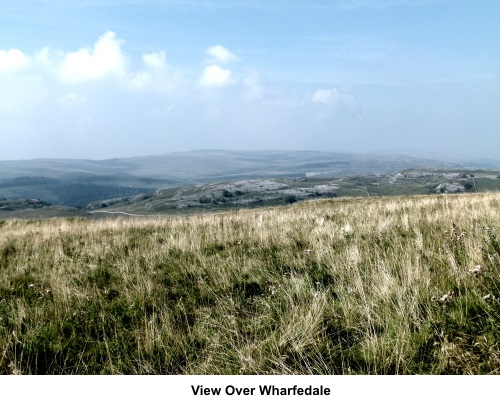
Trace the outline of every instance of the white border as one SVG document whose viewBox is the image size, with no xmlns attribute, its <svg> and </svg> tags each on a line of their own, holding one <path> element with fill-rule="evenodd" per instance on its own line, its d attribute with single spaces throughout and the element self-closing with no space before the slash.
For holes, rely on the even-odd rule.
<svg viewBox="0 0 500 405">
<path fill-rule="evenodd" d="M 147 405 L 184 403 L 189 404 L 273 404 L 273 405 L 298 403 L 329 404 L 401 404 L 418 402 L 422 404 L 444 404 L 463 405 L 494 403 L 498 400 L 500 381 L 500 376 L 0 376 L 0 394 L 4 404 L 56 405 L 79 404 L 91 405 L 98 404 L 113 405 L 142 404 Z M 308 386 L 330 388 L 331 394 L 327 396 L 261 396 L 258 387 L 266 384 L 287 388 L 295 385 L 304 388 Z M 221 388 L 221 395 L 194 395 L 191 386 L 202 385 L 206 388 Z M 231 385 L 240 388 L 255 388 L 254 395 L 228 395 L 224 392 L 226 387 Z"/>
</svg>

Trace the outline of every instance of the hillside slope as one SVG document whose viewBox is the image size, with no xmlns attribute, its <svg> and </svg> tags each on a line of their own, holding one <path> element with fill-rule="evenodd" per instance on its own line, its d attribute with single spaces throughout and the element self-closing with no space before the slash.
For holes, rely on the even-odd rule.
<svg viewBox="0 0 500 405">
<path fill-rule="evenodd" d="M 500 367 L 500 193 L 470 194 L 409 197 L 342 198 L 300 202 L 289 206 L 198 215 L 92 221 L 81 219 L 56 219 L 41 221 L 0 220 L 0 374 L 486 374 L 498 374 Z"/>
<path fill-rule="evenodd" d="M 409 168 L 436 167 L 436 168 L 454 166 L 437 161 L 390 155 L 363 155 L 302 151 L 197 151 L 173 153 L 162 155 L 94 161 L 90 160 L 64 160 L 44 159 L 20 161 L 0 161 L 0 197 L 8 199 L 38 199 L 52 203 L 75 207 L 85 205 L 93 201 L 130 196 L 158 189 L 188 184 L 199 184 L 225 180 L 244 180 L 269 177 L 276 178 L 320 175 L 325 176 L 340 176 L 360 174 L 373 174 L 388 173 Z"/>
<path fill-rule="evenodd" d="M 412 195 L 470 193 L 500 190 L 500 171 L 474 170 L 470 171 L 426 170 L 411 169 L 390 174 L 345 176 L 341 177 L 325 177 L 316 175 L 296 178 L 275 178 L 227 181 L 198 185 L 161 189 L 131 197 L 119 198 L 95 202 L 86 206 L 84 211 L 94 214 L 108 215 L 113 213 L 143 215 L 171 214 L 214 211 L 288 204 L 303 200 L 337 197 L 368 197 L 398 195 Z"/>
</svg>

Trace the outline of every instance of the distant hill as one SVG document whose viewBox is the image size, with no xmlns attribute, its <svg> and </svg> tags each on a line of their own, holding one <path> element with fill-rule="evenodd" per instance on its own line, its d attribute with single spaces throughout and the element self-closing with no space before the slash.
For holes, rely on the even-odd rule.
<svg viewBox="0 0 500 405">
<path fill-rule="evenodd" d="M 303 200 L 338 197 L 372 197 L 383 196 L 468 193 L 500 191 L 500 171 L 474 170 L 457 171 L 440 169 L 411 169 L 388 174 L 343 176 L 335 177 L 310 176 L 300 177 L 248 179 L 244 180 L 228 180 L 200 185 L 191 185 L 162 189 L 134 196 L 95 202 L 84 207 L 84 214 L 101 215 L 149 215 L 204 212 L 289 204 Z"/>
<path fill-rule="evenodd" d="M 443 169 L 460 168 L 461 164 L 396 155 L 353 154 L 307 151 L 250 151 L 200 150 L 159 155 L 102 160 L 54 159 L 43 159 L 12 161 L 0 161 L 0 197 L 11 199 L 40 199 L 49 203 L 75 207 L 82 206 L 94 201 L 127 197 L 160 189 L 190 184 L 205 184 L 211 182 L 226 180 L 243 180 L 263 178 L 312 177 L 325 177 L 385 174 L 411 168 L 439 168 Z"/>
</svg>

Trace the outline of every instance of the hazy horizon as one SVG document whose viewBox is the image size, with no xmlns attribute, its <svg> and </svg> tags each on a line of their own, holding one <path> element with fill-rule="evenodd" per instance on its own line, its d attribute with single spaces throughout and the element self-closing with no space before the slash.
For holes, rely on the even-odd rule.
<svg viewBox="0 0 500 405">
<path fill-rule="evenodd" d="M 303 150 L 342 153 L 385 153 L 452 160 L 498 159 L 500 149 L 500 2 L 466 0 L 314 0 L 306 3 L 293 0 L 261 1 L 229 0 L 78 0 L 71 2 L 58 0 L 22 1 L 6 0 L 0 6 L 0 161 L 42 158 L 103 159 L 153 155 L 196 150 Z"/>
</svg>

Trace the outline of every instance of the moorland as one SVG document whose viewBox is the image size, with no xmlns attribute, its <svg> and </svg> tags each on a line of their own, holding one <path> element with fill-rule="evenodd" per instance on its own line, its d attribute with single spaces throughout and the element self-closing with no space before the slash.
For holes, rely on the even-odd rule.
<svg viewBox="0 0 500 405">
<path fill-rule="evenodd" d="M 500 370 L 500 193 L 471 192 L 435 193 L 431 195 L 342 197 L 305 200 L 290 204 L 249 209 L 243 206 L 227 211 L 164 216 L 102 218 L 0 219 L 0 374 L 498 374 Z"/>
</svg>

